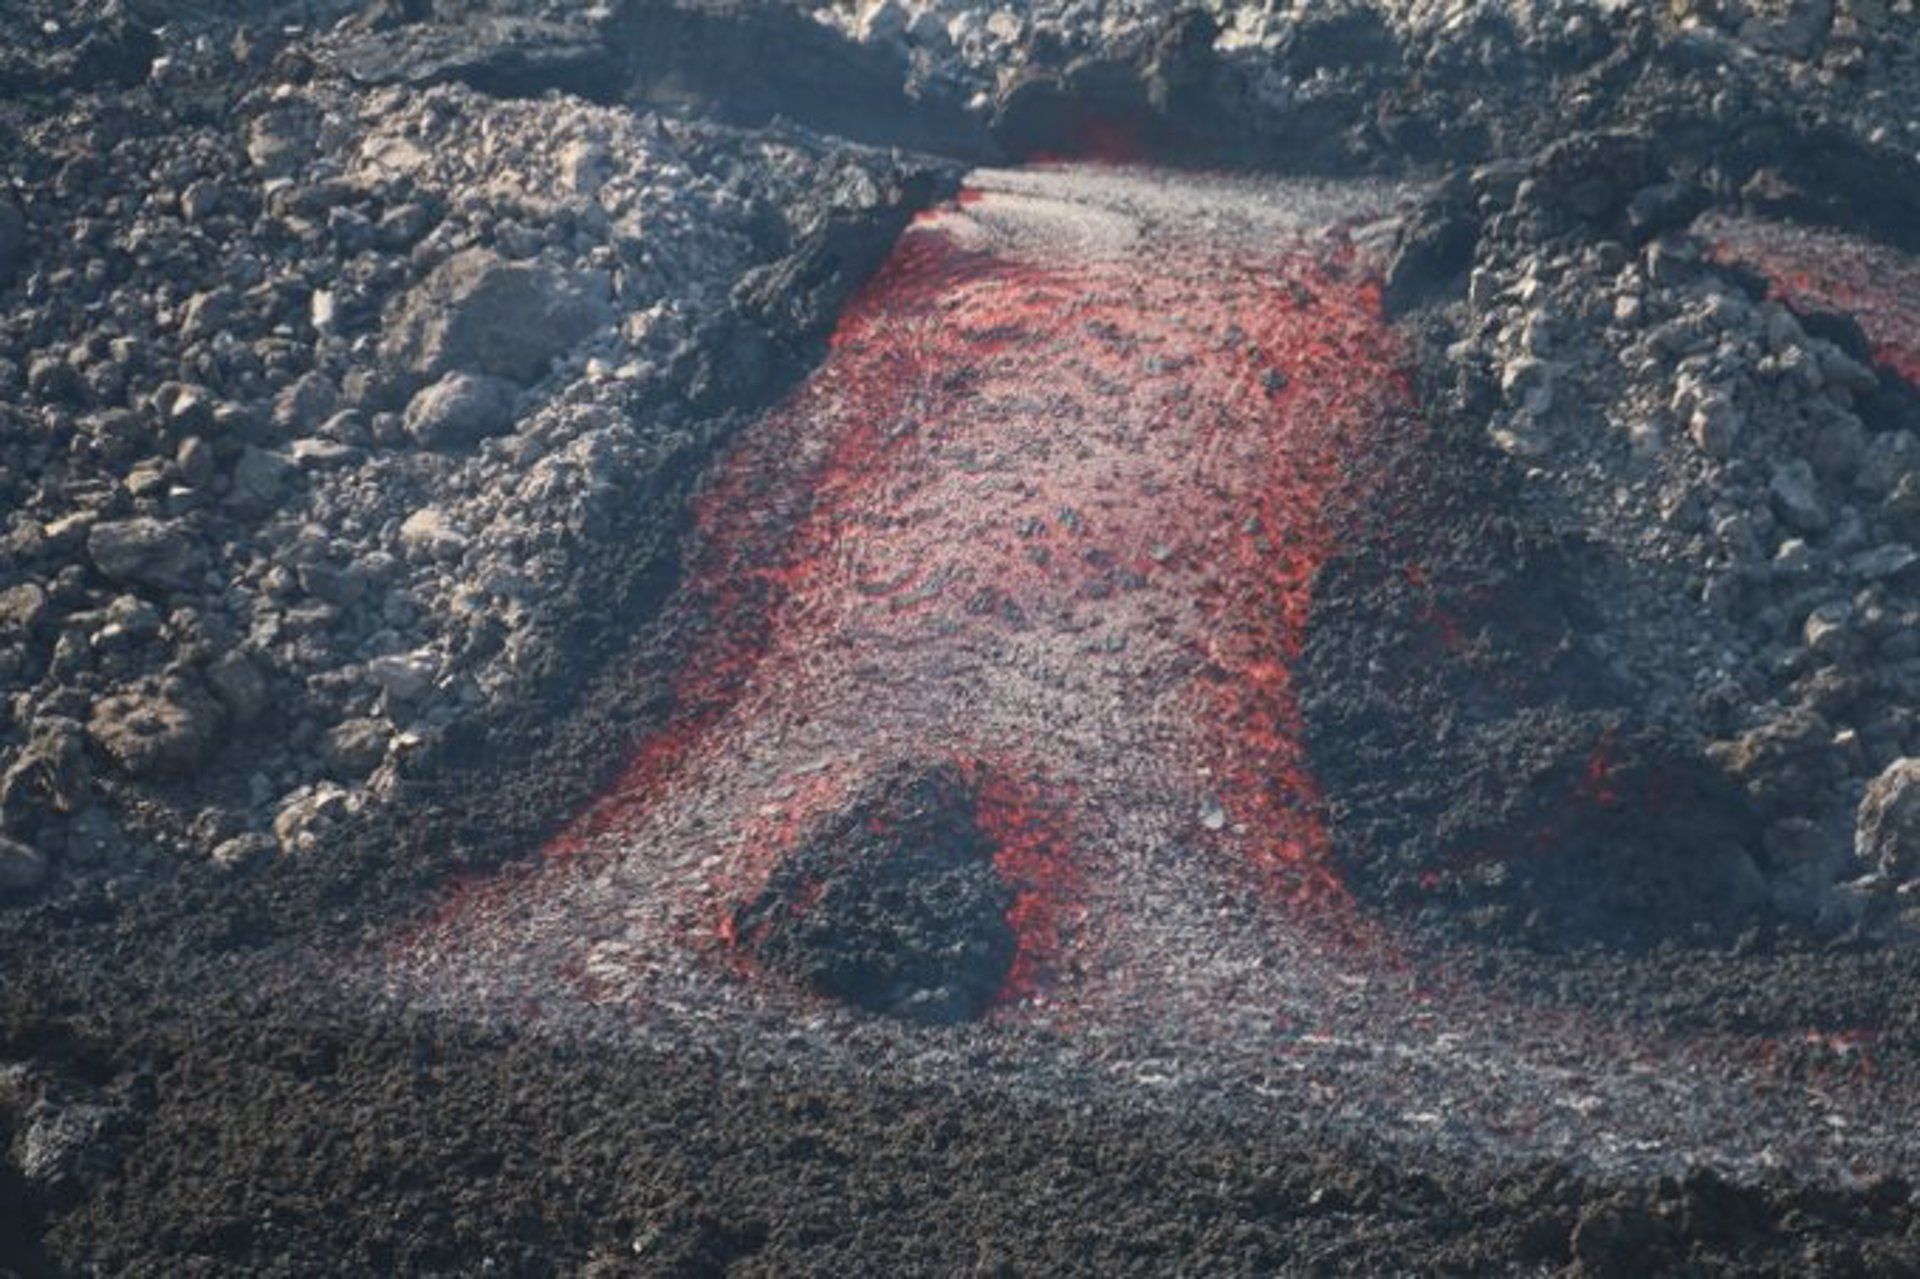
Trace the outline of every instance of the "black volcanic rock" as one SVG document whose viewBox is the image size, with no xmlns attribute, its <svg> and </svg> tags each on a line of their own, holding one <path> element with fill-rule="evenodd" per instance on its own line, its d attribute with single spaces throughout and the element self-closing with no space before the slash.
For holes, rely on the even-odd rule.
<svg viewBox="0 0 1920 1279">
<path fill-rule="evenodd" d="M 16 202 L 8 195 L 0 194 L 0 287 L 10 283 L 26 260 L 28 248 L 27 230 L 24 218 Z"/>
<path fill-rule="evenodd" d="M 498 97 L 533 97 L 554 88 L 596 101 L 613 101 L 623 84 L 619 60 L 592 29 L 576 25 L 517 18 L 470 18 L 455 25 L 409 24 L 388 5 L 379 5 L 363 14 L 362 29 L 377 32 L 350 43 L 341 54 L 341 67 L 354 79 L 369 84 L 404 84 L 415 88 L 444 83 L 461 83 Z"/>
<path fill-rule="evenodd" d="M 929 1023 L 968 1021 L 984 1013 L 1007 976 L 1016 942 L 1006 915 L 1014 896 L 993 867 L 994 845 L 976 824 L 974 792 L 954 769 L 902 767 L 884 776 L 816 829 L 772 877 L 761 895 L 737 913 L 735 934 L 769 968 L 821 993 L 875 1013 Z"/>
</svg>

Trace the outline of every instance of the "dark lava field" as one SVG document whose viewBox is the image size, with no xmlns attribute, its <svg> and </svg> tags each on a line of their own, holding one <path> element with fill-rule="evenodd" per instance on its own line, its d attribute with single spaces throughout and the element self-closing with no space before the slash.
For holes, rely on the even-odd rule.
<svg viewBox="0 0 1920 1279">
<path fill-rule="evenodd" d="M 1114 0 L 828 0 L 273 0 L 15 0 L 0 24 L 0 1276 L 1389 1273 L 1905 1275 L 1920 1269 L 1920 408 L 1920 14 L 1911 0 Z"/>
</svg>

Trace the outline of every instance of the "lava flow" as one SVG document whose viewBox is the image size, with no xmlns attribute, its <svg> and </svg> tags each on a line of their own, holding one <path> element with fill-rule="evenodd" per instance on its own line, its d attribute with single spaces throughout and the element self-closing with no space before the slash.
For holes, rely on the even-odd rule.
<svg viewBox="0 0 1920 1279">
<path fill-rule="evenodd" d="M 918 972 L 937 987 L 855 999 L 869 1006 L 985 1010 L 1068 985 L 1130 987 L 1157 951 L 1137 938 L 1237 901 L 1338 942 L 1361 930 L 1328 852 L 1291 683 L 1314 575 L 1387 452 L 1375 439 L 1413 429 L 1402 352 L 1382 316 L 1376 279 L 1339 222 L 1223 188 L 1175 218 L 1153 205 L 1153 185 L 1091 170 L 997 174 L 918 222 L 844 315 L 823 368 L 740 443 L 703 494 L 682 606 L 693 624 L 669 720 L 638 748 L 623 778 L 563 835 L 528 880 L 468 897 L 423 945 L 467 953 L 517 935 L 559 970 L 591 974 L 591 999 L 643 1002 L 663 971 L 759 969 L 769 923 L 839 906 L 871 926 L 775 930 L 783 946 L 862 931 L 880 969 Z M 937 921 L 877 918 L 914 894 L 883 876 L 858 892 L 861 858 L 908 870 L 931 830 L 980 832 L 998 881 L 1007 946 L 940 935 Z M 909 836 L 854 857 L 819 855 L 823 832 L 872 795 L 888 776 L 965 813 L 901 817 Z M 955 1001 L 928 971 L 931 955 L 992 954 L 993 999 Z M 564 943 L 536 922 L 563 908 L 577 922 Z M 799 972 L 841 971 L 846 957 L 813 957 Z M 981 973 L 955 970 L 947 985 L 977 989 Z M 826 994 L 864 985 L 806 982 Z"/>
<path fill-rule="evenodd" d="M 1912 257 L 1844 232 L 1750 219 L 1713 218 L 1704 227 L 1716 257 L 1754 267 L 1766 275 L 1774 295 L 1795 311 L 1846 315 L 1856 321 L 1871 346 L 1875 360 L 1911 384 L 1920 387 L 1920 268 Z"/>
<path fill-rule="evenodd" d="M 613 785 L 530 865 L 465 892 L 382 958 L 382 988 L 433 1006 L 534 1021 L 578 1018 L 746 1062 L 778 1059 L 858 1072 L 928 1070 L 945 1087 L 963 1067 L 948 1038 L 908 1024 L 953 1025 L 985 1078 L 1076 1088 L 1089 1079 L 1199 1100 L 1222 1098 L 1416 1147 L 1638 1166 L 1700 1156 L 1741 1168 L 1889 1161 L 1910 1149 L 1911 1115 L 1860 1079 L 1795 1094 L 1747 1044 L 1677 1043 L 1472 987 L 1444 954 L 1407 960 L 1353 902 L 1336 869 L 1302 733 L 1295 679 L 1317 571 L 1340 547 L 1363 500 L 1393 502 L 1393 469 L 1426 446 L 1394 333 L 1382 318 L 1366 215 L 1381 193 L 1068 168 L 978 175 L 960 200 L 921 219 L 845 314 L 825 363 L 785 406 L 749 428 L 705 487 L 669 634 L 680 647 L 672 710 Z M 1603 752 L 1579 785 L 1596 811 L 1631 802 Z"/>
</svg>

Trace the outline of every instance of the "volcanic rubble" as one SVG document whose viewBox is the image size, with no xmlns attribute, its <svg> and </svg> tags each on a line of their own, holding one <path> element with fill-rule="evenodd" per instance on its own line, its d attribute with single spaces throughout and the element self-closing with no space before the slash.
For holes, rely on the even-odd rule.
<svg viewBox="0 0 1920 1279">
<path fill-rule="evenodd" d="M 1158 1105 L 1018 1064 L 1041 1050 L 993 1029 L 1018 958 L 977 780 L 938 761 L 897 765 L 822 820 L 725 920 L 735 958 L 840 1009 L 800 1022 L 722 998 L 669 1038 L 379 1002 L 317 977 L 312 956 L 381 950 L 459 884 L 526 861 L 621 770 L 620 751 L 671 719 L 674 675 L 701 623 L 671 604 L 711 463 L 820 361 L 841 309 L 915 215 L 953 195 L 970 165 L 1075 156 L 1405 182 L 1383 264 L 1384 305 L 1407 339 L 1423 442 L 1318 572 L 1294 680 L 1332 857 L 1362 913 L 1516 1005 L 1576 1006 L 1635 1029 L 1571 1043 L 1629 1057 L 1632 1035 L 1744 1036 L 1784 1083 L 1897 1128 L 1920 1088 L 1920 267 L 1920 18 L 1910 0 L 1345 0 L 1255 5 L 874 0 L 832 5 L 494 0 L 24 2 L 0 18 L 0 1084 L 0 1273 L 174 1269 L 703 1273 L 726 1268 L 1384 1268 L 1908 1270 L 1920 1265 L 1920 1204 L 1890 1158 L 1838 1179 L 1664 1171 L 1661 1159 L 1457 1162 L 1461 1146 L 1225 1101 Z"/>
</svg>

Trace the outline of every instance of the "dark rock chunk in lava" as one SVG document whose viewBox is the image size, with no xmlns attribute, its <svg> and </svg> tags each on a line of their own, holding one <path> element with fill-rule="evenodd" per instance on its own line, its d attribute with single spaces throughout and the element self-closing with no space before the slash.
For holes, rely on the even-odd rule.
<svg viewBox="0 0 1920 1279">
<path fill-rule="evenodd" d="M 735 936 L 769 969 L 826 995 L 870 1011 L 914 1021 L 944 1025 L 981 1016 L 1006 980 L 1017 946 L 1007 915 L 1014 896 L 994 867 L 995 847 L 976 821 L 976 794 L 956 769 L 903 767 L 885 775 L 818 827 L 773 875 L 762 893 L 734 915 Z"/>
<path fill-rule="evenodd" d="M 1303 704 L 1310 747 L 1328 799 L 1345 872 L 1359 895 L 1480 936 L 1505 934 L 1546 950 L 1593 943 L 1633 947 L 1706 929 L 1714 936 L 1766 909 L 1767 889 L 1748 851 L 1758 843 L 1754 806 L 1737 780 L 1687 733 L 1649 720 L 1637 707 L 1635 688 L 1600 657 L 1577 550 L 1532 540 L 1473 509 L 1492 498 L 1462 475 L 1444 510 L 1422 513 L 1436 533 L 1411 573 L 1395 552 L 1361 549 L 1322 574 L 1307 642 Z"/>
<path fill-rule="evenodd" d="M 1385 282 L 1385 301 L 1390 313 L 1401 314 L 1413 306 L 1443 294 L 1451 283 L 1462 282 L 1472 264 L 1480 228 L 1470 206 L 1470 190 L 1464 182 L 1424 204 L 1400 231 Z"/>
</svg>

